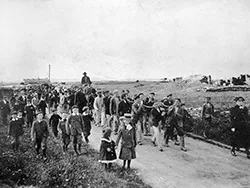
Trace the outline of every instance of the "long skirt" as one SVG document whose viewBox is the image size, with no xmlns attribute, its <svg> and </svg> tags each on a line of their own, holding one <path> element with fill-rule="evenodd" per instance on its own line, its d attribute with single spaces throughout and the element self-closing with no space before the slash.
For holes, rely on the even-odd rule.
<svg viewBox="0 0 250 188">
<path fill-rule="evenodd" d="M 120 152 L 119 159 L 124 160 L 128 160 L 135 159 L 136 157 L 136 155 L 135 148 L 133 147 L 130 148 L 122 146 Z"/>
</svg>

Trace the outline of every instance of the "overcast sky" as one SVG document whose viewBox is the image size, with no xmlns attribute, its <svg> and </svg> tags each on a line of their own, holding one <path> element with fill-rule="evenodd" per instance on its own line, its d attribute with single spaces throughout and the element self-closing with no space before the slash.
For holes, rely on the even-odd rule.
<svg viewBox="0 0 250 188">
<path fill-rule="evenodd" d="M 51 79 L 79 79 L 85 70 L 93 78 L 106 79 L 157 78 L 184 76 L 195 74 L 209 74 L 217 78 L 233 76 L 242 73 L 250 73 L 250 0 L 244 0 L 0 0 L 0 81 L 20 81 L 25 78 L 48 77 L 48 65 L 51 64 L 52 68 Z"/>
</svg>

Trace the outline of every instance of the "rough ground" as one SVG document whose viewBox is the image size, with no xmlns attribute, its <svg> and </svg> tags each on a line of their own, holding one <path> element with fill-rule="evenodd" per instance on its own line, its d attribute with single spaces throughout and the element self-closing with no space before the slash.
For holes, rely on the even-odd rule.
<svg viewBox="0 0 250 188">
<path fill-rule="evenodd" d="M 146 137 L 144 142 L 145 144 L 141 146 L 137 146 L 137 158 L 132 163 L 132 168 L 137 168 L 139 175 L 141 175 L 145 182 L 156 188 L 250 188 L 250 162 L 243 153 L 238 153 L 237 157 L 230 156 L 230 150 L 219 148 L 219 147 L 190 138 L 186 138 L 186 144 L 188 151 L 185 153 L 180 150 L 179 146 L 175 146 L 171 142 L 169 148 L 164 148 L 164 152 L 161 152 L 150 144 L 150 137 Z M 90 138 L 90 143 L 95 149 L 99 149 L 101 134 L 101 128 L 93 127 L 92 134 Z M 116 139 L 114 135 L 112 139 Z M 121 160 L 117 163 L 121 164 Z"/>
</svg>

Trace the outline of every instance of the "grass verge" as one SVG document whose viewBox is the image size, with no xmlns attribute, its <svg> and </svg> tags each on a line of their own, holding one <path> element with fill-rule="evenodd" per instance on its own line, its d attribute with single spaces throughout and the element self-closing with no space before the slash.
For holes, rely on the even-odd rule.
<svg viewBox="0 0 250 188">
<path fill-rule="evenodd" d="M 86 145 L 83 146 L 82 155 L 78 157 L 75 157 L 71 149 L 67 155 L 63 155 L 59 140 L 55 139 L 54 137 L 50 136 L 48 140 L 48 159 L 45 163 L 42 159 L 36 158 L 29 136 L 29 130 L 26 129 L 22 140 L 22 144 L 19 152 L 12 153 L 9 140 L 6 136 L 6 129 L 0 128 L 0 186 L 8 185 L 12 187 L 33 186 L 40 187 L 69 187 L 88 188 L 109 188 L 113 187 L 120 188 L 126 187 L 131 188 L 143 187 L 144 188 L 150 188 L 150 186 L 145 184 L 138 175 L 136 170 L 128 171 L 121 171 L 121 168 L 116 163 L 110 171 L 106 171 L 98 162 L 98 152 Z"/>
</svg>

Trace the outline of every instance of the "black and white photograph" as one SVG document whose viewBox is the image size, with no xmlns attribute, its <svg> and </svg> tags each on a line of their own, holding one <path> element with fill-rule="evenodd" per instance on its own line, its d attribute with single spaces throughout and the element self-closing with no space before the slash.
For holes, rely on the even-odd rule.
<svg viewBox="0 0 250 188">
<path fill-rule="evenodd" d="M 250 0 L 0 0 L 0 188 L 250 188 L 250 19 Z"/>
</svg>

